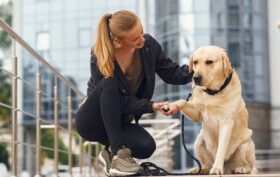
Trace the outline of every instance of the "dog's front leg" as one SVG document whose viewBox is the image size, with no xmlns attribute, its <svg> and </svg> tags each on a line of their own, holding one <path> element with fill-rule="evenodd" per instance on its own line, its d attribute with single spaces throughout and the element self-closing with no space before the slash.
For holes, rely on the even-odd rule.
<svg viewBox="0 0 280 177">
<path fill-rule="evenodd" d="M 195 122 L 197 122 L 201 120 L 201 114 L 199 110 L 200 106 L 196 104 L 194 105 L 193 103 L 185 101 L 186 100 L 179 100 L 171 104 L 176 104 L 180 107 L 180 111 L 185 115 L 191 120 Z"/>
<path fill-rule="evenodd" d="M 220 123 L 219 134 L 218 147 L 216 155 L 215 161 L 211 170 L 210 169 L 210 174 L 213 175 L 219 175 L 223 174 L 223 170 L 225 158 L 227 151 L 234 123 L 234 121 L 232 120 L 222 120 Z"/>
</svg>

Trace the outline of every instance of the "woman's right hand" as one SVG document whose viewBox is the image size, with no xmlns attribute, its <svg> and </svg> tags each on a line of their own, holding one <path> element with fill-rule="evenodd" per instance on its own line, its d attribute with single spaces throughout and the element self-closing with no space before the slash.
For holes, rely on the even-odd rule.
<svg viewBox="0 0 280 177">
<path fill-rule="evenodd" d="M 163 114 L 166 116 L 174 115 L 175 114 L 179 111 L 180 111 L 180 107 L 176 104 L 170 104 L 167 102 L 163 102 L 161 103 L 153 103 L 152 106 L 153 110 L 158 110 Z"/>
<path fill-rule="evenodd" d="M 162 107 L 169 104 L 168 102 L 162 102 L 158 103 L 154 102 L 152 105 L 152 108 L 154 111 L 157 110 L 161 112 L 165 115 L 167 116 L 166 112 L 162 110 Z"/>
</svg>

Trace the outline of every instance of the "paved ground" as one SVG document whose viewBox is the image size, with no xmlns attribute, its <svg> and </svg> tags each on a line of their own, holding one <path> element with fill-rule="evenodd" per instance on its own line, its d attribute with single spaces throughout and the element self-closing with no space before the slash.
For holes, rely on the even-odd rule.
<svg viewBox="0 0 280 177">
<path fill-rule="evenodd" d="M 240 175 L 237 174 L 233 175 L 199 175 L 196 177 L 280 177 L 280 174 L 266 174 L 250 175 Z M 185 176 L 185 177 L 196 176 L 194 175 L 187 175 L 189 176 Z M 179 177 L 177 176 L 171 176 L 174 177 Z M 171 177 L 170 175 L 169 177 Z M 182 175 L 181 177 L 183 177 Z"/>
</svg>

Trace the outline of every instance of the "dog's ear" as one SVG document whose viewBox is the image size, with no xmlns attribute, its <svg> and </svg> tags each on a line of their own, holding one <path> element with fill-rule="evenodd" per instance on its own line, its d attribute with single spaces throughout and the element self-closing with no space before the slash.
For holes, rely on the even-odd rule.
<svg viewBox="0 0 280 177">
<path fill-rule="evenodd" d="M 189 73 L 193 72 L 193 56 L 191 56 L 189 64 Z"/>
<path fill-rule="evenodd" d="M 225 76 L 228 77 L 233 71 L 233 69 L 229 59 L 225 51 L 224 53 L 223 51 L 222 55 L 222 59 L 223 63 L 224 71 Z"/>
</svg>

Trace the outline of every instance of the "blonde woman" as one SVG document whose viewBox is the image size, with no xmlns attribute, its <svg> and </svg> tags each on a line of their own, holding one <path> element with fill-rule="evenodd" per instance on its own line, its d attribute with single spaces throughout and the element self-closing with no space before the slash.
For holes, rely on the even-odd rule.
<svg viewBox="0 0 280 177">
<path fill-rule="evenodd" d="M 156 110 L 160 111 L 167 115 L 175 114 L 180 108 L 176 107 L 167 112 L 161 110 L 161 107 L 168 103 L 156 103 L 151 100 L 153 94 L 155 83 L 155 74 L 158 74 L 161 79 L 169 84 L 186 84 L 192 81 L 192 73 L 188 73 L 188 66 L 186 65 L 180 67 L 170 59 L 166 57 L 157 41 L 149 35 L 144 33 L 141 22 L 137 16 L 130 11 L 123 10 L 110 14 L 105 14 L 100 20 L 97 31 L 97 41 L 93 47 L 91 61 L 91 77 L 88 83 L 88 98 L 80 108 L 77 113 L 75 125 L 81 137 L 89 141 L 96 141 L 106 146 L 99 155 L 99 159 L 104 166 L 104 171 L 107 176 L 123 176 L 136 174 L 140 172 L 141 168 L 132 157 L 142 159 L 150 157 L 155 150 L 156 146 L 153 138 L 145 129 L 138 125 L 138 121 L 143 113 L 150 113 Z M 134 118 L 135 124 L 131 123 Z"/>
</svg>

